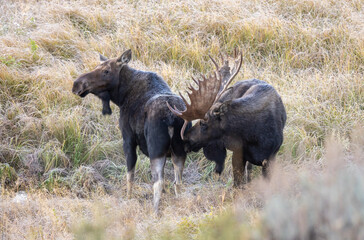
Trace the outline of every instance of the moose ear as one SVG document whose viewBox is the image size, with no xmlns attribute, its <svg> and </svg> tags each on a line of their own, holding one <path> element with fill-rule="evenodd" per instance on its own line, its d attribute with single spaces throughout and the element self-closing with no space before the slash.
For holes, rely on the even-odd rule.
<svg viewBox="0 0 364 240">
<path fill-rule="evenodd" d="M 230 107 L 232 101 L 227 101 L 225 102 L 221 105 L 219 109 L 220 113 L 220 115 L 223 115 L 229 111 L 229 107 Z"/>
<path fill-rule="evenodd" d="M 227 101 L 223 103 L 219 106 L 214 109 L 212 113 L 213 115 L 220 118 L 222 116 L 227 112 L 229 111 L 229 106 L 231 103 L 231 101 Z"/>
<path fill-rule="evenodd" d="M 130 61 L 132 56 L 132 52 L 131 49 L 126 50 L 117 60 L 117 64 L 119 65 L 123 65 L 126 64 Z"/>
<path fill-rule="evenodd" d="M 107 58 L 101 54 L 99 52 L 100 61 L 103 62 L 107 61 L 109 59 Z"/>
</svg>

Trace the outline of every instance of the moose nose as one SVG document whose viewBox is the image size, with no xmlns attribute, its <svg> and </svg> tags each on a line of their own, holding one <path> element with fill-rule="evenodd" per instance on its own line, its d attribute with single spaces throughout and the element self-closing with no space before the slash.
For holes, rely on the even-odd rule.
<svg viewBox="0 0 364 240">
<path fill-rule="evenodd" d="M 80 77 L 75 80 L 73 85 L 72 92 L 77 95 L 79 95 L 85 90 L 87 86 L 87 82 L 86 82 L 84 77 L 82 74 Z"/>
<path fill-rule="evenodd" d="M 81 86 L 80 82 L 79 82 L 76 80 L 73 85 L 72 91 L 74 94 L 79 95 L 80 92 L 81 94 L 80 84 Z"/>
<path fill-rule="evenodd" d="M 188 153 L 189 152 L 191 152 L 191 146 L 189 142 L 185 142 L 184 145 L 184 151 Z"/>
</svg>

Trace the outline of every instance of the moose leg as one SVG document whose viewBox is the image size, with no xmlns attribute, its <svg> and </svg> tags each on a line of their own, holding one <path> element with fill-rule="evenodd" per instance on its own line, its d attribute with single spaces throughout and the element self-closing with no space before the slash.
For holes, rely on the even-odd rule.
<svg viewBox="0 0 364 240">
<path fill-rule="evenodd" d="M 185 157 L 181 157 L 177 156 L 174 154 L 172 154 L 172 160 L 174 168 L 175 180 L 175 194 L 178 196 L 180 194 L 182 182 L 182 175 L 185 161 Z"/>
<path fill-rule="evenodd" d="M 243 150 L 236 150 L 233 152 L 232 161 L 233 171 L 234 183 L 234 187 L 241 187 L 242 184 L 244 179 L 244 174 L 246 162 L 243 158 L 242 151 Z"/>
<path fill-rule="evenodd" d="M 270 168 L 270 161 L 269 161 L 265 159 L 264 161 L 263 159 L 262 166 L 262 173 L 264 178 L 269 179 L 270 175 L 269 166 Z"/>
<path fill-rule="evenodd" d="M 127 197 L 130 199 L 131 198 L 132 190 L 133 183 L 134 181 L 135 167 L 130 170 L 130 172 L 128 169 L 127 178 Z"/>
<path fill-rule="evenodd" d="M 164 180 L 164 166 L 166 161 L 166 157 L 164 155 L 163 157 L 151 159 L 151 168 L 153 184 L 153 201 L 154 209 L 155 213 L 158 213 L 158 209 L 161 196 L 163 188 Z"/>
<path fill-rule="evenodd" d="M 127 197 L 130 198 L 131 198 L 132 191 L 132 187 L 134 180 L 135 167 L 137 159 L 136 150 L 136 145 L 131 143 L 132 142 L 124 142 L 123 147 L 126 158 L 127 166 Z"/>
<path fill-rule="evenodd" d="M 251 180 L 252 169 L 253 167 L 251 163 L 247 162 L 246 165 L 246 183 L 249 183 Z"/>
</svg>

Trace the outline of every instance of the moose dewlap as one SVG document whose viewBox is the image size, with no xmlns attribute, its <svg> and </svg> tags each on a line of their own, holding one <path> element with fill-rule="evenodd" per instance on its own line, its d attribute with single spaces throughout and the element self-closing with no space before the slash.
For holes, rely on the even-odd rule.
<svg viewBox="0 0 364 240">
<path fill-rule="evenodd" d="M 157 212 L 161 196 L 164 178 L 164 167 L 167 156 L 171 155 L 175 173 L 175 188 L 177 193 L 182 181 L 182 175 L 186 154 L 184 150 L 184 144 L 179 134 L 183 124 L 183 120 L 173 114 L 168 108 L 165 102 L 167 101 L 179 107 L 185 107 L 181 98 L 172 92 L 167 84 L 161 77 L 154 73 L 141 71 L 131 68 L 128 64 L 131 59 L 131 50 L 127 50 L 118 58 L 108 59 L 100 55 L 101 62 L 93 71 L 81 75 L 74 83 L 72 92 L 83 98 L 90 93 L 95 95 L 102 99 L 103 103 L 103 114 L 112 114 L 109 105 L 110 100 L 120 108 L 120 115 L 119 124 L 123 139 L 123 147 L 127 163 L 127 195 L 131 195 L 134 178 L 135 167 L 137 159 L 136 148 L 138 145 L 142 152 L 150 158 L 151 164 L 152 178 L 154 183 L 153 187 L 154 197 L 153 201 L 155 211 Z"/>
</svg>

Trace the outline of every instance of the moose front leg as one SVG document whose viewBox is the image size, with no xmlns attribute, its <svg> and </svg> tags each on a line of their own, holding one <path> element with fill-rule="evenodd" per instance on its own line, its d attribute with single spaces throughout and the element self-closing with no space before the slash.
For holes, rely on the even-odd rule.
<svg viewBox="0 0 364 240">
<path fill-rule="evenodd" d="M 185 161 L 185 157 L 176 156 L 175 154 L 172 154 L 172 160 L 174 168 L 175 180 L 175 193 L 177 197 L 179 195 L 181 191 L 182 181 L 182 175 Z"/>
<path fill-rule="evenodd" d="M 232 161 L 233 173 L 234 183 L 234 187 L 241 187 L 243 183 L 244 179 L 244 175 L 246 162 L 243 158 L 242 150 L 236 150 L 234 151 L 233 152 Z"/>
<path fill-rule="evenodd" d="M 159 204 L 163 188 L 164 182 L 164 166 L 166 161 L 166 157 L 164 155 L 163 157 L 151 159 L 151 168 L 153 184 L 153 203 L 154 211 L 157 215 L 158 213 Z"/>
</svg>

